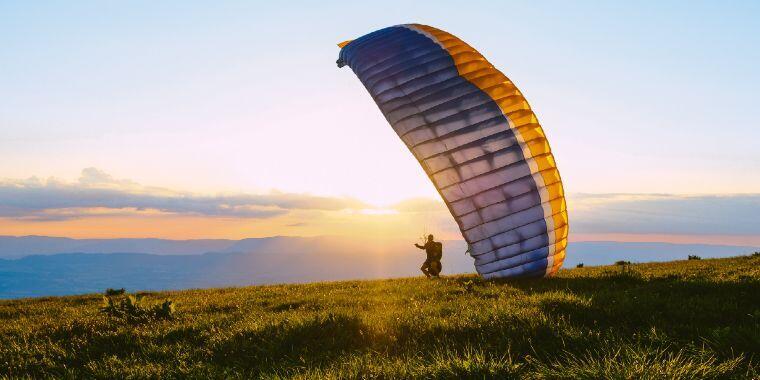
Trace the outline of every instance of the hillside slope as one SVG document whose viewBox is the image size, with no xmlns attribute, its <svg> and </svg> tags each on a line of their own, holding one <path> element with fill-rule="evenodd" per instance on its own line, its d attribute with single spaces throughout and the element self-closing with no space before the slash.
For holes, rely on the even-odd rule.
<svg viewBox="0 0 760 380">
<path fill-rule="evenodd" d="M 372 377 L 389 378 L 647 378 L 751 378 L 760 375 L 760 256 L 564 270 L 552 279 L 487 282 L 470 275 L 431 280 L 418 278 L 164 292 L 145 294 L 154 303 L 170 297 L 178 305 L 174 320 L 136 323 L 114 319 L 99 312 L 101 295 L 0 301 L 0 376 L 137 378 L 148 377 L 244 378 L 249 377 L 342 378 Z"/>
</svg>

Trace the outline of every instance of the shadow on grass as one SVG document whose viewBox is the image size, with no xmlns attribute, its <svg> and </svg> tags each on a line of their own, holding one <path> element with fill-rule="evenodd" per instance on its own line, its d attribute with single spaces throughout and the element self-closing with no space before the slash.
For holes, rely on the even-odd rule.
<svg viewBox="0 0 760 380">
<path fill-rule="evenodd" d="M 343 315 L 329 314 L 299 321 L 285 321 L 267 326 L 261 329 L 241 332 L 213 348 L 214 361 L 219 364 L 252 373 L 257 373 L 275 368 L 286 371 L 294 367 L 325 364 L 337 358 L 346 352 L 356 350 L 368 345 L 369 339 L 365 338 L 368 330 L 357 317 Z"/>
<path fill-rule="evenodd" d="M 554 320 L 562 320 L 583 330 L 605 331 L 614 335 L 639 339 L 644 336 L 656 340 L 663 339 L 675 344 L 708 345 L 717 352 L 730 356 L 743 352 L 753 357 L 760 357 L 760 281 L 732 281 L 718 282 L 705 278 L 686 279 L 676 276 L 647 279 L 632 273 L 611 273 L 604 277 L 556 278 L 537 280 L 527 279 L 497 282 L 511 285 L 538 299 L 544 313 Z M 566 293 L 573 297 L 556 297 L 552 295 Z"/>
<path fill-rule="evenodd" d="M 718 282 L 707 278 L 672 276 L 646 279 L 631 271 L 618 273 L 613 271 L 600 277 L 503 280 L 489 281 L 469 277 L 449 279 L 456 289 L 443 292 L 445 296 L 476 297 L 491 303 L 495 292 L 489 292 L 489 287 L 510 287 L 539 308 L 542 314 L 497 314 L 487 320 L 467 323 L 438 324 L 422 328 L 416 321 L 402 322 L 396 325 L 398 344 L 389 349 L 397 354 L 410 348 L 422 350 L 442 345 L 448 347 L 474 346 L 497 351 L 510 350 L 521 355 L 536 355 L 546 358 L 561 356 L 565 351 L 583 351 L 602 346 L 611 341 L 627 344 L 652 345 L 664 350 L 688 347 L 706 347 L 725 359 L 743 355 L 752 361 L 760 359 L 760 282 L 743 280 Z M 449 302 L 458 302 L 456 297 Z"/>
</svg>

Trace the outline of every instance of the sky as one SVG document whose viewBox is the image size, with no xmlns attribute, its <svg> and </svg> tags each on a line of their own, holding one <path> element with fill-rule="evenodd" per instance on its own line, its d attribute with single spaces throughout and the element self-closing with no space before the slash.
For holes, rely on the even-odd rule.
<svg viewBox="0 0 760 380">
<path fill-rule="evenodd" d="M 760 82 L 760 2 L 494 2 L 490 1 L 278 2 L 223 1 L 47 2 L 1 1 L 0 14 L 0 235 L 48 235 L 82 237 L 149 237 L 187 238 L 341 234 L 417 235 L 433 231 L 452 238 L 460 236 L 428 179 L 349 68 L 336 68 L 337 44 L 389 25 L 413 22 L 437 26 L 469 42 L 519 86 L 538 116 L 551 143 L 568 195 L 572 239 L 706 242 L 760 245 L 760 109 L 755 103 Z"/>
</svg>

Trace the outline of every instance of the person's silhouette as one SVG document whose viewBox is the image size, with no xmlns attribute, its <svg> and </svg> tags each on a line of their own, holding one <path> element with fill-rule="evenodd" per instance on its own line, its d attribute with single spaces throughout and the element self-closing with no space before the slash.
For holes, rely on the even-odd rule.
<svg viewBox="0 0 760 380">
<path fill-rule="evenodd" d="M 438 277 L 442 268 L 441 264 L 442 252 L 442 243 L 434 241 L 434 237 L 431 233 L 427 238 L 425 245 L 414 244 L 417 248 L 425 250 L 427 257 L 420 269 L 426 277 Z"/>
</svg>

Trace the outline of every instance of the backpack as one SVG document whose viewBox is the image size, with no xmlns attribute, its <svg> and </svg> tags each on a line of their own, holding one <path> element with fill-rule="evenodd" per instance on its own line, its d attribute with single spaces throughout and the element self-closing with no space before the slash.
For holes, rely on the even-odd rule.
<svg viewBox="0 0 760 380">
<path fill-rule="evenodd" d="M 438 242 L 433 242 L 433 259 L 436 260 L 440 260 L 442 257 L 442 243 Z"/>
</svg>

